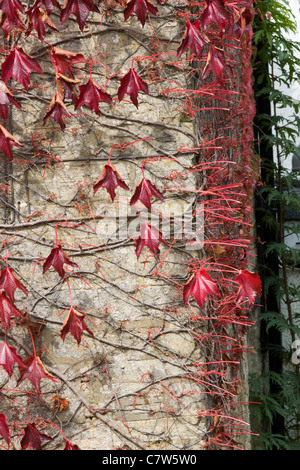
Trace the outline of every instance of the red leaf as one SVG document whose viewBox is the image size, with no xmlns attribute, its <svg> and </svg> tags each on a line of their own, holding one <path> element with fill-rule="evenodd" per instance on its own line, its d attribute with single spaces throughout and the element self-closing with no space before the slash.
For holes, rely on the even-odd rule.
<svg viewBox="0 0 300 470">
<path fill-rule="evenodd" d="M 153 196 L 159 199 L 163 202 L 164 202 L 164 198 L 162 194 L 151 181 L 144 177 L 137 186 L 133 195 L 130 201 L 130 205 L 134 204 L 139 200 L 146 206 L 149 211 L 151 208 L 151 197 Z"/>
<path fill-rule="evenodd" d="M 39 431 L 34 423 L 28 423 L 25 429 L 24 436 L 22 437 L 21 444 L 22 450 L 25 450 L 28 446 L 32 448 L 34 450 L 42 450 L 42 440 L 46 440 L 48 441 L 53 439 L 53 438 Z"/>
<path fill-rule="evenodd" d="M 239 283 L 239 287 L 237 301 L 238 305 L 244 298 L 248 296 L 249 306 L 251 308 L 255 301 L 257 294 L 260 298 L 262 295 L 262 285 L 260 277 L 257 273 L 251 272 L 247 270 L 241 270 L 236 277 L 236 281 Z"/>
<path fill-rule="evenodd" d="M 208 42 L 201 36 L 200 22 L 201 21 L 197 20 L 193 23 L 189 23 L 189 22 L 185 24 L 186 29 L 180 45 L 177 51 L 178 58 L 180 57 L 184 51 L 188 48 L 199 58 L 201 58 L 204 45 Z"/>
<path fill-rule="evenodd" d="M 18 12 L 24 13 L 25 11 L 23 6 L 20 2 L 19 0 L 0 0 L 0 8 L 5 14 L 8 19 L 14 22 L 16 18 L 16 15 L 18 15 Z"/>
<path fill-rule="evenodd" d="M 75 89 L 75 87 L 79 82 L 80 84 L 80 80 L 75 80 L 71 78 L 65 76 L 60 73 L 56 76 L 57 91 L 63 101 L 70 100 L 73 102 L 75 102 L 77 98 L 77 93 Z"/>
<path fill-rule="evenodd" d="M 123 100 L 125 94 L 129 95 L 131 100 L 136 107 L 138 107 L 138 102 L 137 97 L 140 90 L 147 94 L 149 94 L 148 86 L 146 82 L 141 79 L 141 78 L 132 67 L 127 73 L 121 80 L 120 86 L 118 90 L 118 97 L 119 101 Z"/>
<path fill-rule="evenodd" d="M 66 443 L 64 450 L 81 450 L 76 444 L 72 444 L 71 442 L 67 440 Z"/>
<path fill-rule="evenodd" d="M 57 244 L 51 251 L 50 254 L 47 258 L 43 265 L 43 274 L 52 266 L 58 273 L 63 279 L 65 275 L 65 272 L 63 266 L 65 264 L 67 264 L 73 267 L 80 267 L 76 263 L 71 261 L 67 254 L 63 251 L 61 245 Z"/>
<path fill-rule="evenodd" d="M 147 12 L 148 11 L 156 16 L 158 13 L 158 11 L 151 1 L 147 0 L 130 0 L 127 4 L 127 5 L 124 11 L 124 17 L 126 22 L 130 16 L 134 13 L 136 15 L 143 26 L 145 25 Z"/>
<path fill-rule="evenodd" d="M 17 386 L 25 380 L 28 379 L 36 389 L 38 394 L 41 394 L 40 383 L 41 379 L 49 379 L 55 382 L 59 381 L 53 377 L 46 369 L 40 358 L 37 356 L 31 355 L 24 361 L 23 365 L 19 365 L 20 376 L 17 382 Z"/>
<path fill-rule="evenodd" d="M 48 16 L 48 15 L 42 8 L 36 7 L 32 7 L 27 13 L 29 21 L 28 28 L 28 34 L 30 34 L 30 31 L 34 29 L 37 31 L 38 36 L 40 40 L 44 40 L 46 33 L 46 29 L 49 28 L 55 31 L 59 31 L 58 29 Z"/>
<path fill-rule="evenodd" d="M 210 49 L 208 55 L 207 62 L 203 72 L 202 78 L 204 79 L 208 77 L 210 73 L 210 72 L 214 72 L 219 82 L 222 84 L 223 82 L 222 76 L 223 70 L 227 68 L 230 72 L 231 70 L 230 66 L 226 63 L 224 53 L 222 50 L 217 50 L 215 46 L 211 44 Z"/>
<path fill-rule="evenodd" d="M 212 295 L 219 296 L 217 285 L 207 273 L 205 269 L 201 269 L 196 271 L 190 278 L 184 287 L 183 292 L 184 305 L 186 305 L 191 294 L 193 295 L 201 310 L 204 306 L 206 296 L 210 294 Z"/>
<path fill-rule="evenodd" d="M 160 253 L 159 247 L 160 243 L 167 245 L 167 243 L 164 239 L 161 232 L 157 228 L 147 224 L 143 223 L 141 226 L 140 235 L 136 242 L 136 255 L 138 259 L 140 255 L 144 246 L 147 246 L 154 255 L 158 257 Z"/>
<path fill-rule="evenodd" d="M 21 109 L 21 106 L 19 102 L 15 100 L 12 93 L 11 92 L 6 86 L 3 82 L 0 81 L 0 114 L 3 118 L 5 120 L 9 119 L 8 118 L 9 106 L 11 104 L 15 105 L 18 109 Z"/>
<path fill-rule="evenodd" d="M 3 153 L 9 160 L 13 160 L 13 157 L 11 147 L 14 146 L 18 147 L 22 147 L 23 145 L 19 143 L 15 137 L 13 136 L 0 124 L 0 148 Z"/>
<path fill-rule="evenodd" d="M 75 77 L 71 68 L 74 61 L 81 62 L 85 60 L 83 54 L 73 52 L 68 50 L 61 49 L 57 47 L 52 47 L 52 58 L 53 58 L 57 73 L 66 74 L 73 78 Z"/>
<path fill-rule="evenodd" d="M 94 191 L 94 195 L 101 187 L 105 188 L 110 195 L 112 202 L 115 198 L 116 194 L 115 189 L 119 186 L 126 190 L 131 190 L 122 179 L 119 174 L 115 168 L 111 163 L 107 163 L 104 167 L 98 179 L 93 187 Z"/>
<path fill-rule="evenodd" d="M 83 330 L 87 331 L 92 337 L 94 337 L 93 333 L 89 329 L 86 324 L 84 320 L 85 319 L 85 315 L 71 307 L 61 330 L 61 337 L 64 342 L 65 336 L 69 333 L 74 337 L 79 345 L 81 341 L 81 337 Z"/>
<path fill-rule="evenodd" d="M 7 330 L 11 329 L 10 328 L 11 316 L 13 315 L 16 317 L 23 318 L 23 316 L 21 313 L 14 305 L 7 296 L 5 292 L 1 293 L 0 294 L 0 320 L 4 323 Z"/>
<path fill-rule="evenodd" d="M 109 94 L 104 91 L 94 80 L 90 79 L 87 83 L 79 86 L 80 94 L 75 104 L 75 109 L 84 105 L 86 105 L 98 115 L 100 115 L 99 105 L 99 101 L 105 101 L 109 104 L 113 104 L 112 98 Z"/>
<path fill-rule="evenodd" d="M 201 18 L 201 25 L 206 30 L 211 23 L 215 23 L 220 29 L 224 33 L 226 24 L 230 19 L 230 14 L 225 8 L 224 4 L 224 0 L 205 0 L 206 6 L 202 13 Z"/>
<path fill-rule="evenodd" d="M 49 117 L 50 118 L 51 118 L 57 122 L 60 126 L 62 131 L 64 132 L 66 126 L 65 123 L 64 117 L 72 118 L 72 116 L 66 107 L 62 99 L 60 94 L 57 92 L 52 99 L 49 106 L 43 119 L 43 125 L 45 125 Z"/>
<path fill-rule="evenodd" d="M 15 348 L 9 346 L 7 342 L 6 341 L 2 343 L 0 343 L 0 364 L 5 370 L 11 378 L 13 371 L 13 367 L 15 363 L 19 364 L 19 366 L 26 368 L 21 357 L 18 355 Z"/>
<path fill-rule="evenodd" d="M 0 416 L 0 435 L 6 442 L 8 445 L 10 442 L 10 435 L 8 426 L 6 422 L 6 418 L 4 414 L 1 413 Z"/>
<path fill-rule="evenodd" d="M 69 17 L 73 13 L 76 18 L 78 23 L 81 31 L 83 30 L 86 21 L 90 11 L 100 13 L 98 7 L 94 4 L 93 0 L 66 0 L 62 9 L 60 19 L 63 24 Z"/>
<path fill-rule="evenodd" d="M 11 268 L 7 267 L 1 271 L 0 280 L 0 289 L 3 289 L 13 303 L 14 301 L 14 296 L 16 289 L 19 289 L 23 291 L 26 296 L 28 296 L 28 292 L 24 285 L 21 283 L 13 272 Z"/>
<path fill-rule="evenodd" d="M 29 55 L 24 52 L 22 48 L 15 47 L 10 53 L 2 64 L 2 71 L 1 78 L 6 84 L 10 78 L 13 78 L 24 86 L 27 91 L 30 85 L 30 74 L 33 72 L 41 73 L 43 72 L 40 66 L 36 60 Z"/>
<path fill-rule="evenodd" d="M 4 34 L 5 39 L 8 40 L 11 32 L 14 28 L 17 28 L 24 31 L 25 27 L 20 17 L 19 12 L 16 12 L 16 14 L 14 20 L 9 19 L 4 12 L 2 14 L 0 22 L 0 26 Z"/>
</svg>

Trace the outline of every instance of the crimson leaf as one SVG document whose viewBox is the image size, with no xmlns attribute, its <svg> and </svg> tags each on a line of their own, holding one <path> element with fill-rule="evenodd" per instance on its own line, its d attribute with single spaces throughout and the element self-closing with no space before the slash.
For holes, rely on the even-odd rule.
<svg viewBox="0 0 300 470">
<path fill-rule="evenodd" d="M 184 51 L 188 48 L 200 59 L 202 55 L 203 46 L 208 42 L 201 36 L 200 21 L 196 20 L 193 24 L 189 22 L 185 24 L 186 29 L 183 37 L 177 52 L 178 57 L 180 57 Z"/>
<path fill-rule="evenodd" d="M 137 97 L 140 90 L 147 94 L 149 94 L 148 86 L 146 82 L 142 80 L 142 79 L 137 73 L 133 67 L 124 75 L 124 76 L 121 80 L 120 86 L 118 90 L 118 97 L 119 101 L 123 100 L 125 94 L 129 95 L 131 100 L 136 107 L 138 107 L 138 102 Z"/>
<path fill-rule="evenodd" d="M 16 12 L 16 16 L 15 14 L 14 20 L 9 19 L 4 12 L 2 15 L 0 21 L 0 26 L 4 34 L 5 39 L 8 40 L 11 32 L 14 28 L 17 28 L 21 30 L 25 30 L 25 27 L 20 17 L 19 12 Z"/>
<path fill-rule="evenodd" d="M 43 72 L 40 66 L 36 60 L 26 53 L 25 53 L 21 47 L 19 48 L 15 47 L 9 54 L 2 64 L 2 69 L 1 78 L 6 84 L 11 77 L 23 85 L 26 90 L 28 90 L 30 85 L 30 74 L 33 72 L 41 73 Z"/>
<path fill-rule="evenodd" d="M 26 296 L 28 296 L 28 292 L 24 285 L 20 282 L 14 273 L 11 268 L 7 267 L 1 271 L 0 280 L 0 289 L 3 289 L 13 303 L 14 301 L 14 296 L 16 289 L 19 289 L 23 291 Z"/>
<path fill-rule="evenodd" d="M 48 441 L 53 439 L 53 438 L 39 431 L 36 427 L 35 423 L 28 423 L 25 429 L 24 434 L 21 441 L 21 446 L 22 450 L 24 450 L 28 447 L 32 448 L 34 450 L 42 450 L 42 440 L 46 440 Z"/>
<path fill-rule="evenodd" d="M 0 436 L 5 440 L 8 445 L 10 441 L 10 435 L 8 426 L 6 422 L 6 418 L 4 414 L 1 413 L 0 416 Z"/>
<path fill-rule="evenodd" d="M 223 33 L 225 31 L 225 27 L 230 18 L 229 12 L 225 8 L 224 4 L 224 0 L 205 0 L 206 6 L 201 15 L 201 24 L 204 29 L 207 29 L 210 24 L 213 23 L 217 25 Z"/>
<path fill-rule="evenodd" d="M 16 317 L 23 318 L 23 316 L 21 313 L 10 300 L 7 296 L 5 292 L 1 293 L 0 294 L 0 320 L 4 323 L 7 330 L 11 329 L 10 328 L 11 316 L 13 315 Z"/>
<path fill-rule="evenodd" d="M 57 90 L 58 94 L 59 94 L 63 101 L 70 100 L 73 102 L 75 102 L 77 98 L 77 93 L 75 89 L 75 87 L 79 82 L 80 84 L 80 80 L 76 80 L 65 76 L 63 74 L 59 73 L 56 78 Z"/>
<path fill-rule="evenodd" d="M 157 8 L 155 7 L 151 1 L 147 0 L 130 0 L 127 4 L 127 5 L 124 11 L 124 17 L 126 22 L 130 16 L 134 13 L 136 15 L 143 26 L 145 25 L 147 12 L 148 11 L 156 16 L 158 12 Z"/>
<path fill-rule="evenodd" d="M 80 267 L 76 263 L 71 261 L 67 254 L 63 251 L 61 245 L 57 244 L 51 251 L 49 255 L 45 261 L 43 265 L 43 275 L 52 265 L 54 268 L 63 279 L 65 275 L 65 272 L 63 266 L 65 264 L 67 264 L 73 267 Z"/>
<path fill-rule="evenodd" d="M 9 160 L 13 160 L 12 150 L 11 147 L 14 146 L 18 147 L 22 147 L 23 145 L 18 142 L 16 138 L 13 136 L 0 124 L 0 149 Z"/>
<path fill-rule="evenodd" d="M 64 450 L 80 450 L 80 448 L 75 444 L 74 444 L 67 440 L 65 445 Z"/>
<path fill-rule="evenodd" d="M 184 287 L 183 292 L 184 305 L 186 305 L 190 296 L 192 294 L 201 309 L 204 307 L 205 301 L 206 296 L 210 294 L 217 296 L 219 295 L 216 282 L 208 275 L 205 269 L 200 269 L 195 272 L 189 279 Z"/>
<path fill-rule="evenodd" d="M 249 307 L 252 307 L 255 301 L 257 294 L 260 298 L 262 294 L 262 285 L 260 277 L 257 273 L 251 272 L 247 270 L 241 270 L 236 277 L 236 281 L 238 282 L 239 286 L 237 301 L 239 303 L 246 297 L 248 297 Z"/>
<path fill-rule="evenodd" d="M 90 11 L 99 13 L 98 7 L 94 4 L 93 0 L 66 0 L 63 6 L 60 17 L 61 23 L 63 23 L 68 20 L 69 16 L 73 13 L 76 18 L 78 23 L 81 31 L 83 30 L 86 21 Z"/>
<path fill-rule="evenodd" d="M 153 196 L 159 199 L 163 202 L 164 202 L 164 198 L 162 194 L 151 181 L 144 177 L 142 179 L 136 187 L 135 191 L 130 201 L 130 205 L 134 204 L 139 200 L 146 206 L 148 210 L 151 210 L 151 197 Z"/>
<path fill-rule="evenodd" d="M 85 319 L 85 315 L 71 307 L 61 330 L 61 337 L 64 342 L 65 336 L 69 333 L 74 337 L 79 345 L 81 341 L 81 337 L 83 330 L 87 331 L 92 337 L 94 337 L 93 333 L 89 329 L 86 324 L 84 320 Z"/>
<path fill-rule="evenodd" d="M 101 88 L 93 79 L 89 79 L 88 82 L 80 86 L 79 85 L 80 94 L 75 104 L 75 109 L 84 105 L 86 105 L 98 115 L 100 115 L 99 105 L 99 101 L 105 101 L 110 104 L 112 104 L 112 97 Z"/>
<path fill-rule="evenodd" d="M 16 363 L 25 368 L 26 368 L 21 357 L 18 355 L 15 348 L 9 346 L 7 342 L 6 341 L 2 343 L 0 343 L 0 364 L 5 370 L 11 378 L 13 371 L 13 367 L 15 363 Z"/>
<path fill-rule="evenodd" d="M 22 109 L 20 103 L 16 100 L 11 92 L 6 86 L 3 82 L 0 81 L 0 114 L 3 118 L 5 120 L 9 119 L 8 118 L 9 106 L 11 104 L 15 105 L 18 109 Z"/>
<path fill-rule="evenodd" d="M 160 253 L 159 247 L 160 243 L 167 245 L 167 243 L 164 239 L 161 232 L 157 228 L 150 225 L 144 222 L 141 226 L 140 235 L 136 242 L 136 255 L 138 259 L 140 255 L 144 246 L 147 246 L 154 255 L 158 257 Z"/>
<path fill-rule="evenodd" d="M 32 355 L 25 359 L 23 364 L 18 366 L 19 368 L 20 376 L 17 382 L 17 386 L 25 380 L 28 379 L 33 385 L 36 389 L 38 394 L 42 393 L 41 392 L 40 383 L 41 379 L 49 379 L 53 381 L 58 382 L 58 380 L 53 377 L 46 369 L 40 358 L 37 356 Z"/>
<path fill-rule="evenodd" d="M 122 179 L 117 171 L 113 165 L 109 161 L 104 167 L 98 179 L 93 187 L 94 191 L 94 195 L 101 187 L 105 188 L 110 195 L 112 201 L 114 200 L 116 195 L 115 191 L 116 187 L 120 186 L 121 187 L 126 190 L 131 190 Z"/>
<path fill-rule="evenodd" d="M 211 44 L 209 51 L 206 65 L 203 72 L 202 78 L 204 79 L 208 77 L 211 72 L 215 74 L 219 82 L 222 84 L 223 80 L 222 76 L 224 69 L 231 70 L 230 66 L 226 63 L 225 58 L 224 52 L 221 50 L 217 50 L 215 46 Z"/>
</svg>

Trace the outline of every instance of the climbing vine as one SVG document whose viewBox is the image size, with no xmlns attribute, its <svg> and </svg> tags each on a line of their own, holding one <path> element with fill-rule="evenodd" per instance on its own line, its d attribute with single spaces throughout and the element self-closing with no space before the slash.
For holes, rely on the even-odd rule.
<svg viewBox="0 0 300 470">
<path fill-rule="evenodd" d="M 1 245 L 0 304 L 1 338 L 0 346 L 1 390 L 0 432 L 2 449 L 62 448 L 75 451 L 93 440 L 96 448 L 148 449 L 153 448 L 231 449 L 244 447 L 244 436 L 252 433 L 245 415 L 247 396 L 243 388 L 243 361 L 247 349 L 246 332 L 253 323 L 250 312 L 263 293 L 260 278 L 256 271 L 253 226 L 253 194 L 259 174 L 258 160 L 253 151 L 253 121 L 255 113 L 251 68 L 253 4 L 250 0 L 235 1 L 109 0 L 37 0 L 25 2 L 0 0 L 1 26 L 4 43 L 1 49 L 0 111 L 1 187 Z M 99 426 L 110 431 L 99 440 Z"/>
</svg>

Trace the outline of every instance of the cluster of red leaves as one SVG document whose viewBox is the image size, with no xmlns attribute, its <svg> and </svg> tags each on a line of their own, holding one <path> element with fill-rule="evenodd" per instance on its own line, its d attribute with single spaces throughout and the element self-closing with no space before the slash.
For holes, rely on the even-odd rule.
<svg viewBox="0 0 300 470">
<path fill-rule="evenodd" d="M 205 4 L 198 20 L 185 22 L 185 31 L 177 51 L 178 59 L 188 48 L 192 54 L 192 59 L 205 60 L 202 76 L 203 80 L 214 74 L 221 86 L 224 82 L 224 72 L 233 73 L 223 48 L 211 41 L 210 32 L 217 33 L 222 37 L 227 29 L 237 38 L 241 38 L 252 18 L 250 10 L 245 7 L 239 8 L 233 4 L 225 4 L 224 0 L 205 0 Z M 49 54 L 56 75 L 56 90 L 43 118 L 44 126 L 50 118 L 59 124 L 61 131 L 65 130 L 65 119 L 73 117 L 66 104 L 73 104 L 75 110 L 87 106 L 97 115 L 101 114 L 99 103 L 103 101 L 112 106 L 113 98 L 91 76 L 82 84 L 76 79 L 75 64 L 87 62 L 83 55 L 56 47 L 52 47 Z M 65 0 L 62 7 L 57 0 L 35 0 L 33 5 L 26 11 L 20 0 L 0 0 L 0 7 L 2 14 L 0 25 L 7 39 L 13 29 L 18 28 L 28 36 L 35 30 L 40 40 L 44 40 L 47 28 L 59 31 L 50 18 L 54 8 L 60 10 L 60 24 L 65 23 L 72 14 L 75 18 L 82 32 L 90 12 L 99 13 L 99 8 L 93 0 Z M 7 85 L 12 79 L 20 83 L 27 92 L 31 85 L 31 73 L 43 74 L 43 71 L 37 60 L 15 44 L 7 55 L 1 66 L 0 99 L 0 115 L 5 122 L 8 118 L 10 105 L 22 108 Z M 40 357 L 35 353 L 23 360 L 15 348 L 11 347 L 5 339 L 0 345 L 0 364 L 11 378 L 16 363 L 20 374 L 16 386 L 28 379 L 40 395 L 42 378 L 57 381 L 46 369 Z M 12 317 L 22 322 L 24 314 L 14 305 L 16 289 L 20 289 L 26 296 L 29 292 L 8 266 L 2 270 L 0 277 L 0 321 L 6 332 L 12 327 Z M 183 301 L 186 306 L 192 296 L 201 310 L 204 308 L 207 298 L 211 296 L 217 298 L 221 295 L 216 281 L 202 268 L 194 271 L 183 288 Z M 235 279 L 238 287 L 236 297 L 237 305 L 247 300 L 249 309 L 253 306 L 257 297 L 262 295 L 261 280 L 257 274 L 244 269 L 239 271 Z M 138 97 L 140 92 L 150 95 L 148 85 L 137 72 L 133 66 L 121 78 L 117 94 L 119 102 L 123 101 L 126 94 L 135 107 L 139 107 Z M 153 255 L 158 258 L 160 254 L 159 244 L 168 244 L 159 229 L 144 222 L 140 230 L 140 235 L 135 241 L 137 259 L 145 246 Z M 104 167 L 93 187 L 95 195 L 100 188 L 105 188 L 113 202 L 115 198 L 118 185 L 125 190 L 130 190 L 110 161 Z M 86 316 L 71 305 L 61 330 L 61 337 L 63 341 L 69 332 L 79 344 L 84 330 L 93 338 L 94 335 L 85 322 Z M 117 2 L 124 7 L 124 22 L 134 15 L 144 27 L 148 14 L 156 16 L 159 10 L 151 0 L 127 0 L 125 7 L 122 1 Z M 152 197 L 164 202 L 163 193 L 148 179 L 143 177 L 136 187 L 130 201 L 130 206 L 140 202 L 150 211 Z M 70 259 L 59 243 L 53 248 L 43 264 L 43 275 L 52 267 L 62 279 L 66 276 L 64 265 L 78 268 L 77 264 Z M 30 448 L 41 451 L 43 441 L 53 439 L 39 430 L 34 422 L 28 422 L 21 441 L 22 449 Z M 9 160 L 13 159 L 11 146 L 21 147 L 20 143 L 0 123 L 0 149 Z M 0 435 L 6 443 L 10 444 L 10 432 L 4 414 L 0 414 Z M 65 450 L 79 450 L 76 445 L 66 440 Z M 156 0 L 157 4 L 163 4 L 166 0 Z"/>
</svg>

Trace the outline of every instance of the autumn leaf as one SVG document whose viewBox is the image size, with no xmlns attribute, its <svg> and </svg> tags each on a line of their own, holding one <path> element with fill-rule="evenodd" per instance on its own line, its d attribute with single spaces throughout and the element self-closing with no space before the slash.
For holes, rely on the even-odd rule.
<svg viewBox="0 0 300 470">
<path fill-rule="evenodd" d="M 64 450 L 81 450 L 76 444 L 72 444 L 71 442 L 67 440 L 65 445 Z"/>
<path fill-rule="evenodd" d="M 61 11 L 61 17 L 60 15 L 61 24 L 68 20 L 69 17 L 72 13 L 76 18 L 78 23 L 81 31 L 83 30 L 86 21 L 90 11 L 100 13 L 98 7 L 94 4 L 93 0 L 66 0 Z"/>
<path fill-rule="evenodd" d="M 183 292 L 184 306 L 188 303 L 189 298 L 192 294 L 201 309 L 204 307 L 206 296 L 209 295 L 220 296 L 217 288 L 217 284 L 207 273 L 205 269 L 200 269 L 195 272 L 189 279 L 184 287 Z"/>
<path fill-rule="evenodd" d="M 85 61 L 84 57 L 82 54 L 63 49 L 56 47 L 52 47 L 52 57 L 56 68 L 56 72 L 64 75 L 66 74 L 73 78 L 74 78 L 74 74 L 72 68 L 73 62 L 80 62 Z"/>
<path fill-rule="evenodd" d="M 56 395 L 54 395 L 51 400 L 53 400 L 52 410 L 50 411 L 55 412 L 60 412 L 67 409 L 69 405 L 69 403 L 67 399 L 60 397 L 59 397 Z"/>
<path fill-rule="evenodd" d="M 23 315 L 21 313 L 10 300 L 7 296 L 5 292 L 1 293 L 0 294 L 0 320 L 5 324 L 6 330 L 10 329 L 11 320 L 11 316 L 13 316 L 18 317 L 23 319 Z"/>
<path fill-rule="evenodd" d="M 43 274 L 52 266 L 58 273 L 63 279 L 65 275 L 65 273 L 63 266 L 65 264 L 66 264 L 73 267 L 79 267 L 78 264 L 70 260 L 68 256 L 63 250 L 60 244 L 57 244 L 51 251 L 49 255 L 46 259 L 43 265 Z"/>
<path fill-rule="evenodd" d="M 75 105 L 75 109 L 85 105 L 89 106 L 91 110 L 95 112 L 98 115 L 100 115 L 99 105 L 99 101 L 106 101 L 109 105 L 113 103 L 112 97 L 101 88 L 94 80 L 90 78 L 87 83 L 83 84 L 84 85 L 79 86 L 80 94 L 76 101 Z"/>
<path fill-rule="evenodd" d="M 18 366 L 20 374 L 20 376 L 17 382 L 18 387 L 25 379 L 29 380 L 36 389 L 38 394 L 41 394 L 40 381 L 43 379 L 49 379 L 55 382 L 59 381 L 53 377 L 46 369 L 43 363 L 39 357 L 34 355 L 30 355 L 27 359 L 24 360 L 23 364 Z"/>
<path fill-rule="evenodd" d="M 6 417 L 5 415 L 1 413 L 0 416 L 0 435 L 6 442 L 8 445 L 10 442 L 10 435 L 8 426 L 6 421 Z"/>
<path fill-rule="evenodd" d="M 195 22 L 191 23 L 189 22 L 185 24 L 186 29 L 183 37 L 179 47 L 177 51 L 177 56 L 180 58 L 183 52 L 188 48 L 200 59 L 202 56 L 202 51 L 204 46 L 208 41 L 203 38 L 201 31 L 200 25 L 200 21 L 196 20 Z"/>
<path fill-rule="evenodd" d="M 201 15 L 201 25 L 203 29 L 207 29 L 211 23 L 216 24 L 220 29 L 222 33 L 225 31 L 226 24 L 230 21 L 230 14 L 225 8 L 224 4 L 224 0 L 205 0 L 206 5 Z"/>
<path fill-rule="evenodd" d="M 85 330 L 90 336 L 94 337 L 93 333 L 90 330 L 87 326 L 84 320 L 85 319 L 85 315 L 71 307 L 61 330 L 61 337 L 63 341 L 64 341 L 67 334 L 70 333 L 74 337 L 78 344 L 80 345 L 82 332 Z"/>
<path fill-rule="evenodd" d="M 42 440 L 46 440 L 49 441 L 53 439 L 53 438 L 39 431 L 36 426 L 35 423 L 28 423 L 24 431 L 24 434 L 21 440 L 21 447 L 23 451 L 29 447 L 34 450 L 42 450 Z"/>
<path fill-rule="evenodd" d="M 142 79 L 137 73 L 133 67 L 122 77 L 121 81 L 120 86 L 118 90 L 118 98 L 120 102 L 123 100 L 125 94 L 129 95 L 132 102 L 138 108 L 138 102 L 137 98 L 139 90 L 145 92 L 143 93 L 149 94 L 148 86 L 146 82 L 142 80 Z"/>
<path fill-rule="evenodd" d="M 75 90 L 76 85 L 80 83 L 80 80 L 76 80 L 63 75 L 63 74 L 59 73 L 56 78 L 57 90 L 57 91 L 61 98 L 63 102 L 70 100 L 71 102 L 75 102 L 76 101 L 78 97 L 76 89 Z"/>
<path fill-rule="evenodd" d="M 66 107 L 66 106 L 63 101 L 61 95 L 57 92 L 52 99 L 49 106 L 43 119 L 43 125 L 45 125 L 48 119 L 51 118 L 57 122 L 60 126 L 62 131 L 64 132 L 66 126 L 65 121 L 65 117 L 69 118 L 73 118 L 71 114 Z"/>
<path fill-rule="evenodd" d="M 11 268 L 7 267 L 1 271 L 0 280 L 0 289 L 3 289 L 13 303 L 14 301 L 14 297 L 16 289 L 18 289 L 22 290 L 25 295 L 28 296 L 28 292 L 24 285 L 20 282 L 16 276 Z"/>
<path fill-rule="evenodd" d="M 256 296 L 261 297 L 262 295 L 262 285 L 260 277 L 257 273 L 251 272 L 247 270 L 241 270 L 236 277 L 236 281 L 238 282 L 239 286 L 238 292 L 237 303 L 238 304 L 247 296 L 249 303 L 249 307 L 252 307 L 255 301 Z"/>
<path fill-rule="evenodd" d="M 21 105 L 14 97 L 12 93 L 1 80 L 0 82 L 0 117 L 1 115 L 4 120 L 8 120 L 9 109 L 9 105 L 12 104 L 18 108 L 19 109 L 21 109 Z"/>
<path fill-rule="evenodd" d="M 104 167 L 98 179 L 93 187 L 94 191 L 94 196 L 98 190 L 102 187 L 106 189 L 110 196 L 113 202 L 116 196 L 115 189 L 119 186 L 126 190 L 130 190 L 130 189 L 123 180 L 113 165 L 109 161 Z"/>
<path fill-rule="evenodd" d="M 145 25 L 147 13 L 148 11 L 156 16 L 157 16 L 158 12 L 157 8 L 156 8 L 150 0 L 130 0 L 127 4 L 125 9 L 124 12 L 124 18 L 126 22 L 132 14 L 136 15 L 143 26 Z"/>
<path fill-rule="evenodd" d="M 0 343 L 0 364 L 5 370 L 9 376 L 10 377 L 12 376 L 13 372 L 13 367 L 16 362 L 19 366 L 26 368 L 26 367 L 21 357 L 17 354 L 16 349 L 16 348 L 9 346 L 7 342 L 5 341 Z"/>
<path fill-rule="evenodd" d="M 151 197 L 153 196 L 159 199 L 163 202 L 164 202 L 164 198 L 162 194 L 150 180 L 144 177 L 139 183 L 136 187 L 135 191 L 130 201 L 130 205 L 134 204 L 139 200 L 146 206 L 148 210 L 151 210 Z"/>
<path fill-rule="evenodd" d="M 28 18 L 27 35 L 29 35 L 34 28 L 37 32 L 38 36 L 40 40 L 44 40 L 46 33 L 46 29 L 49 28 L 55 31 L 59 31 L 55 24 L 51 20 L 45 10 L 37 7 L 33 8 L 33 6 L 27 13 Z"/>
<path fill-rule="evenodd" d="M 0 148 L 3 153 L 8 159 L 12 161 L 13 160 L 12 147 L 13 146 L 19 147 L 23 147 L 23 145 L 11 134 L 0 124 Z"/>
<path fill-rule="evenodd" d="M 30 74 L 33 72 L 39 73 L 43 73 L 42 69 L 36 60 L 26 53 L 25 53 L 21 47 L 19 48 L 15 47 L 9 54 L 6 58 L 2 64 L 1 69 L 1 79 L 6 83 L 12 78 L 22 84 L 27 91 L 30 85 Z"/>
<path fill-rule="evenodd" d="M 226 62 L 225 58 L 224 51 L 218 49 L 213 45 L 211 45 L 209 51 L 206 65 L 203 72 L 202 79 L 207 78 L 212 71 L 222 85 L 223 81 L 222 75 L 224 70 L 232 71 L 230 67 Z"/>
<path fill-rule="evenodd" d="M 9 20 L 14 21 L 19 12 L 23 13 L 25 12 L 24 7 L 20 1 L 18 0 L 0 0 L 0 9 L 4 12 L 6 16 Z"/>
<path fill-rule="evenodd" d="M 157 228 L 146 223 L 143 223 L 141 226 L 139 238 L 135 241 L 136 245 L 136 255 L 138 260 L 144 246 L 147 246 L 151 252 L 156 256 L 154 257 L 159 257 L 160 253 L 159 247 L 160 243 L 167 245 L 167 241 L 163 238 L 162 233 Z"/>
</svg>

